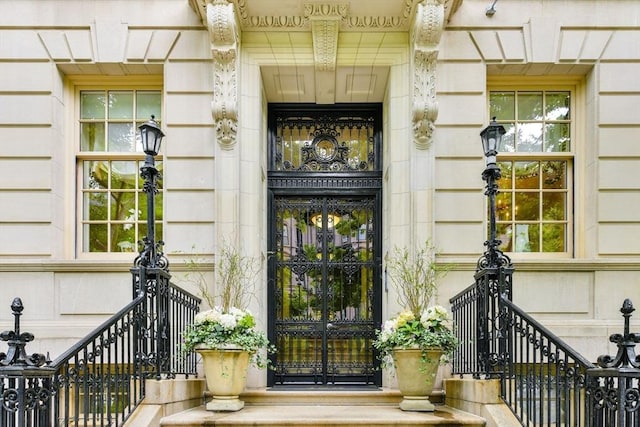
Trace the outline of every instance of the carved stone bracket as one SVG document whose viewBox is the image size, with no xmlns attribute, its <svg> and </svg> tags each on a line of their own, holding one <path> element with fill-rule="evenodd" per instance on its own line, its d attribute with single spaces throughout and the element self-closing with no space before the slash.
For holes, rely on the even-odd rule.
<svg viewBox="0 0 640 427">
<path fill-rule="evenodd" d="M 236 142 L 238 122 L 237 68 L 239 39 L 239 31 L 233 3 L 226 0 L 210 0 L 206 7 L 207 27 L 209 31 L 214 67 L 214 92 L 211 107 L 216 130 L 217 141 L 223 149 L 232 149 Z"/>
<path fill-rule="evenodd" d="M 417 5 L 412 38 L 414 46 L 413 57 L 414 66 L 413 97 L 413 117 L 414 143 L 418 149 L 428 149 L 431 144 L 433 132 L 435 128 L 434 123 L 438 115 L 438 108 L 435 85 L 436 79 L 436 64 L 438 52 L 437 47 L 444 29 L 445 17 L 445 0 L 425 0 Z"/>
</svg>

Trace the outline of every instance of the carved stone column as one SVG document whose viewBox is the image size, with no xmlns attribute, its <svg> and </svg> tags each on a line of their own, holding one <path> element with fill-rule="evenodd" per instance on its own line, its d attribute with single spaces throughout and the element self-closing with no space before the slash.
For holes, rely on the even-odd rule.
<svg viewBox="0 0 640 427">
<path fill-rule="evenodd" d="M 438 114 L 438 106 L 436 98 L 436 64 L 438 53 L 438 45 L 444 29 L 445 17 L 445 0 L 424 0 L 416 6 L 416 15 L 412 31 L 413 53 L 413 117 L 414 143 L 418 149 L 428 149 L 431 144 L 433 132 L 435 128 L 434 123 Z"/>
<path fill-rule="evenodd" d="M 217 141 L 223 149 L 230 150 L 237 142 L 238 112 L 238 86 L 239 32 L 233 3 L 226 0 L 208 0 L 206 7 L 206 23 L 210 35 L 212 54 L 214 65 L 214 92 L 211 107 L 216 130 Z"/>
</svg>

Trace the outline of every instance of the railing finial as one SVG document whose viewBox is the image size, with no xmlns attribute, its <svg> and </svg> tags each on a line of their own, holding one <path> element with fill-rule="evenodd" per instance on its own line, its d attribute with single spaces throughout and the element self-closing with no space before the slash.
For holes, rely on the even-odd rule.
<svg viewBox="0 0 640 427">
<path fill-rule="evenodd" d="M 640 368 L 640 359 L 635 352 L 635 347 L 636 343 L 640 342 L 640 333 L 629 333 L 630 317 L 635 309 L 630 299 L 625 299 L 620 310 L 624 319 L 624 334 L 612 334 L 609 339 L 611 343 L 616 343 L 618 347 L 618 351 L 614 359 L 609 355 L 602 355 L 598 357 L 597 362 L 598 366 L 605 368 Z"/>
<path fill-rule="evenodd" d="M 27 343 L 34 340 L 34 335 L 27 332 L 20 333 L 20 317 L 24 307 L 20 298 L 16 297 L 13 301 L 11 307 L 15 319 L 13 331 L 4 331 L 0 333 L 0 340 L 8 342 L 8 350 L 6 354 L 0 352 L 0 367 L 14 365 L 28 367 L 40 367 L 47 361 L 47 357 L 41 354 L 35 353 L 31 355 L 27 355 L 25 348 Z"/>
</svg>

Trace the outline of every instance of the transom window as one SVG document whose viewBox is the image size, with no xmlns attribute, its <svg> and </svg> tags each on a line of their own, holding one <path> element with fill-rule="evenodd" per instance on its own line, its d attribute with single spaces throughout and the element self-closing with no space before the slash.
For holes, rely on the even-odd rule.
<svg viewBox="0 0 640 427">
<path fill-rule="evenodd" d="M 79 137 L 77 163 L 80 176 L 81 242 L 81 252 L 137 252 L 137 243 L 146 233 L 146 196 L 142 191 L 143 182 L 138 173 L 145 160 L 141 149 L 137 127 L 154 115 L 157 122 L 161 123 L 161 92 L 157 90 L 84 90 L 79 92 L 80 107 L 79 122 Z M 156 231 L 158 240 L 162 239 L 162 191 L 156 197 Z M 155 166 L 162 172 L 162 161 L 158 161 Z"/>
<path fill-rule="evenodd" d="M 503 174 L 499 182 L 499 193 L 496 199 L 496 221 L 498 236 L 502 241 L 501 250 L 509 252 L 569 252 L 572 233 L 571 218 L 572 195 L 571 191 L 573 158 L 572 149 L 572 95 L 570 90 L 499 90 L 490 92 L 490 115 L 505 127 L 506 132 L 498 161 Z"/>
</svg>

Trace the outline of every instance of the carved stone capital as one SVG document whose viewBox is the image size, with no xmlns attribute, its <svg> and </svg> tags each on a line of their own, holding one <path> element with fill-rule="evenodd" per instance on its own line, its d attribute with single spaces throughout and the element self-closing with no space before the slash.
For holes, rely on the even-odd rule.
<svg viewBox="0 0 640 427">
<path fill-rule="evenodd" d="M 414 47 L 413 58 L 414 67 L 413 86 L 413 118 L 414 142 L 417 148 L 426 150 L 430 147 L 435 127 L 434 123 L 438 115 L 438 108 L 435 85 L 436 81 L 436 67 L 438 51 L 437 47 L 444 29 L 445 17 L 445 0 L 424 0 L 416 6 L 416 13 L 412 33 L 412 38 Z"/>
<path fill-rule="evenodd" d="M 214 66 L 214 89 L 213 100 L 211 104 L 213 118 L 216 130 L 217 141 L 223 149 L 231 149 L 236 144 L 238 107 L 237 79 L 238 44 L 239 38 L 238 27 L 233 3 L 226 0 L 209 0 L 206 6 L 206 20 L 211 42 L 212 55 Z"/>
</svg>

